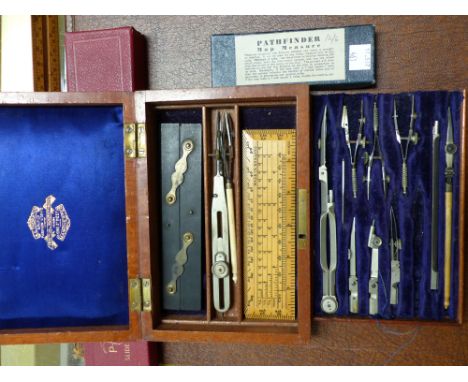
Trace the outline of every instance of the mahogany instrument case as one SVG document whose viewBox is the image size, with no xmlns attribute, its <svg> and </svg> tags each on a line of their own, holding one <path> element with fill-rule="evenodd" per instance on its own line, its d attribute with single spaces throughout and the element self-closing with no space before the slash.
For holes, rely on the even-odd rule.
<svg viewBox="0 0 468 382">
<path fill-rule="evenodd" d="M 465 116 L 464 93 L 443 91 L 394 94 L 322 94 L 312 96 L 307 84 L 180 90 L 86 93 L 0 93 L 0 163 L 2 208 L 0 254 L 0 343 L 84 342 L 133 340 L 265 343 L 289 344 L 309 342 L 315 320 L 339 319 L 409 321 L 456 324 L 462 322 L 466 141 L 464 132 Z M 275 318 L 247 319 L 244 309 L 247 294 L 242 253 L 244 247 L 242 174 L 242 133 L 262 129 L 293 130 L 295 139 L 295 244 L 294 300 L 293 319 Z M 214 308 L 211 207 L 216 163 L 214 156 L 219 113 L 232 121 L 233 151 L 233 187 L 239 282 L 230 284 L 230 308 L 222 314 Z M 337 224 L 337 246 L 336 293 L 339 309 L 331 316 L 321 311 L 322 277 L 320 262 L 320 222 L 319 141 L 325 105 L 327 105 L 327 160 L 329 184 L 333 189 Z M 368 201 L 364 182 L 366 171 L 364 158 L 357 163 L 358 195 L 354 199 L 351 190 L 349 156 L 341 127 L 342 105 L 347 104 L 350 135 L 354 138 L 362 100 L 366 122 L 363 129 L 368 140 L 372 137 L 373 103 L 378 103 L 381 146 L 389 179 L 385 195 L 381 189 L 380 168 L 372 169 L 371 195 Z M 448 118 L 447 107 L 451 107 L 454 142 L 458 149 L 454 160 L 451 294 L 449 310 L 443 308 L 444 228 L 444 149 Z M 438 261 L 440 273 L 439 291 L 429 290 L 431 231 L 431 140 L 434 121 L 438 119 L 440 128 L 439 236 Z M 408 194 L 401 195 L 401 157 L 392 122 L 393 100 L 396 96 L 402 137 L 407 134 L 411 98 L 414 94 L 417 118 L 414 126 L 420 141 L 408 149 Z M 181 206 L 169 212 L 165 203 L 176 161 L 182 156 L 182 149 L 169 160 L 170 146 L 184 143 L 188 132 L 196 135 L 193 157 L 187 156 L 188 168 L 176 192 Z M 370 253 L 367 242 L 372 220 L 384 244 L 380 253 L 379 315 L 368 314 Z M 398 306 L 389 305 L 390 270 L 389 207 L 395 212 L 401 244 L 400 257 L 401 275 Z M 348 251 L 352 217 L 356 217 L 357 270 L 360 290 L 358 314 L 349 313 L 348 279 L 349 275 Z M 177 289 L 190 297 L 173 300 L 168 286 L 176 250 L 184 246 L 185 226 L 193 230 L 193 245 L 185 245 L 188 259 Z M 342 159 L 345 163 L 345 194 L 342 198 Z M 166 217 L 174 212 L 178 227 L 171 226 Z M 191 170 L 196 163 L 198 176 L 190 178 Z M 164 229 L 170 226 L 174 233 L 173 241 Z M 184 200 L 196 206 L 184 211 Z M 346 203 L 342 220 L 342 200 Z M 170 256 L 163 253 L 172 247 Z"/>
</svg>

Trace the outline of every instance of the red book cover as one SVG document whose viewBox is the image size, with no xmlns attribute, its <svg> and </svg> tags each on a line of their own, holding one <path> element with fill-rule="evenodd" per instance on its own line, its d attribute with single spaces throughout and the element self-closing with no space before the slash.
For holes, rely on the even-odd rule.
<svg viewBox="0 0 468 382">
<path fill-rule="evenodd" d="M 66 33 L 65 38 L 68 91 L 128 91 L 143 90 L 147 88 L 147 75 L 146 42 L 143 36 L 130 26 L 112 29 Z M 143 341 L 136 342 L 113 342 L 87 343 L 83 344 L 85 366 L 144 366 L 157 365 L 156 343 Z"/>
<path fill-rule="evenodd" d="M 85 366 L 152 366 L 157 365 L 156 352 L 156 344 L 154 343 L 143 341 L 138 341 L 136 342 L 113 342 L 87 343 L 83 344 Z"/>
<path fill-rule="evenodd" d="M 67 70 L 67 83 L 68 91 L 131 91 L 147 89 L 147 75 L 146 42 L 144 36 L 131 27 L 120 27 L 111 29 L 75 32 L 65 33 L 66 62 Z"/>
</svg>

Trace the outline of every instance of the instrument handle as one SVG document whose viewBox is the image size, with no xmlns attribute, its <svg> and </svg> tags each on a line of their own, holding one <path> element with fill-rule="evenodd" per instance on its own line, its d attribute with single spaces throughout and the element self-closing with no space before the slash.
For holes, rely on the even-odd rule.
<svg viewBox="0 0 468 382">
<path fill-rule="evenodd" d="M 228 215 L 229 237 L 231 257 L 232 277 L 234 283 L 237 283 L 237 244 L 236 237 L 235 216 L 233 192 L 232 184 L 228 183 L 226 185 L 226 194 Z"/>
<path fill-rule="evenodd" d="M 451 250 L 452 242 L 452 200 L 453 196 L 452 192 L 445 192 L 445 232 L 444 255 L 445 253 L 444 262 L 444 308 L 446 309 L 450 306 L 451 268 L 451 260 L 452 254 Z"/>
</svg>

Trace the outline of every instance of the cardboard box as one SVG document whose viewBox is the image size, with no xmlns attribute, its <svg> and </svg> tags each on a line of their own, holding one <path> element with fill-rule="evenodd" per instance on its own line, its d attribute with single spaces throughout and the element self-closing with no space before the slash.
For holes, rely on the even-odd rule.
<svg viewBox="0 0 468 382">
<path fill-rule="evenodd" d="M 335 28 L 272 32 L 268 33 L 212 35 L 211 43 L 212 87 L 290 83 L 308 83 L 316 87 L 363 88 L 376 84 L 375 41 L 375 27 L 370 25 Z"/>
</svg>

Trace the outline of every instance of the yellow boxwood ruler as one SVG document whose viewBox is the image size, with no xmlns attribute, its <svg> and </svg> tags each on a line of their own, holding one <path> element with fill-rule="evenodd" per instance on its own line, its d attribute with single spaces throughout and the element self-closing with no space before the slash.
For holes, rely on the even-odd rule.
<svg viewBox="0 0 468 382">
<path fill-rule="evenodd" d="M 244 314 L 247 319 L 268 319 L 295 320 L 296 248 L 295 238 L 296 222 L 296 133 L 294 129 L 264 130 L 244 130 L 242 136 L 242 181 L 243 237 L 244 291 Z"/>
</svg>

